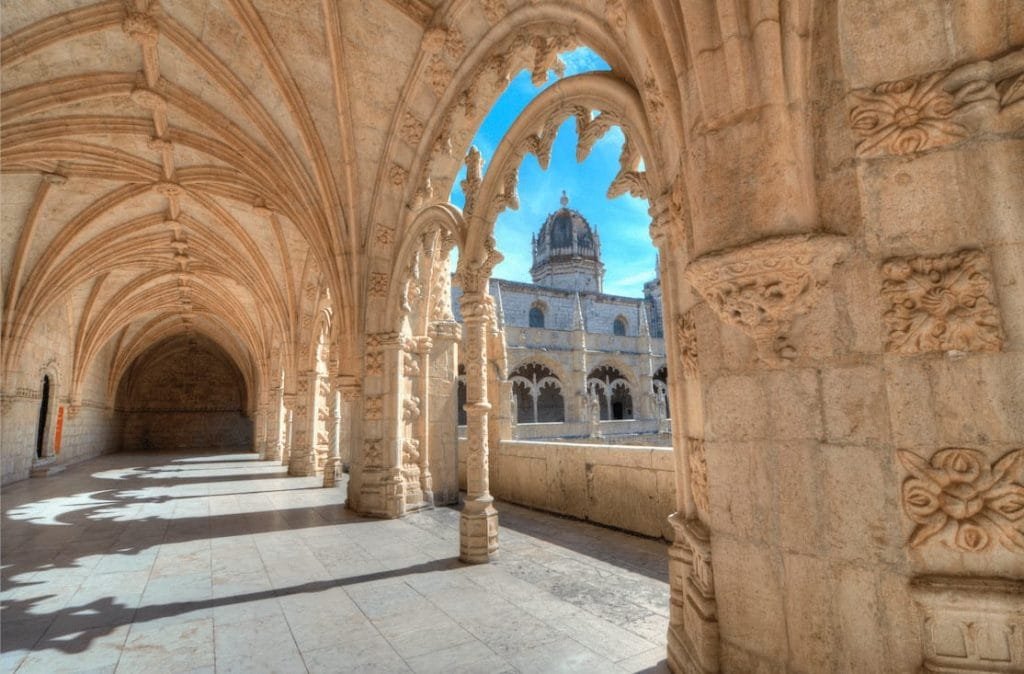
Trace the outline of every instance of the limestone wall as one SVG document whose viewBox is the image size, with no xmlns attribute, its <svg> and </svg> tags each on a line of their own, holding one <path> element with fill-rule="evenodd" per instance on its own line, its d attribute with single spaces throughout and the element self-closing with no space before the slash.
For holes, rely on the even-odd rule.
<svg viewBox="0 0 1024 674">
<path fill-rule="evenodd" d="M 68 301 L 56 305 L 36 322 L 15 365 L 5 379 L 0 397 L 0 475 L 3 484 L 27 478 L 36 458 L 36 441 L 39 418 L 43 375 L 50 376 L 51 394 L 44 440 L 44 454 L 62 464 L 75 462 L 100 455 L 115 447 L 119 423 L 118 416 L 105 404 L 106 380 L 102 373 L 110 358 L 109 344 L 95 359 L 99 366 L 85 373 L 78 391 L 78 400 L 72 400 L 73 352 Z M 59 449 L 55 444 L 58 414 L 64 409 Z"/>
<path fill-rule="evenodd" d="M 663 537 L 670 540 L 673 534 L 666 518 L 674 511 L 675 488 L 672 448 L 639 447 L 619 445 L 599 445 L 563 442 L 502 441 L 490 454 L 491 494 L 502 500 L 623 529 L 644 535 Z M 465 460 L 460 463 L 461 480 L 465 480 Z"/>
</svg>

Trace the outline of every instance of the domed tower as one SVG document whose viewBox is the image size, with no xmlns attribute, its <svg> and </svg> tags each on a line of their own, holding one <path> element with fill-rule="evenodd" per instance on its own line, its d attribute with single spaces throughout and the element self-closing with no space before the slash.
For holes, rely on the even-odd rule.
<svg viewBox="0 0 1024 674">
<path fill-rule="evenodd" d="M 584 290 L 601 292 L 604 272 L 604 266 L 600 259 L 600 242 L 598 234 L 578 211 L 568 208 L 569 200 L 564 190 L 560 201 L 562 207 L 550 215 L 542 226 L 539 234 L 533 237 L 533 261 L 531 272 L 534 283 L 544 286 L 574 291 Z"/>
</svg>

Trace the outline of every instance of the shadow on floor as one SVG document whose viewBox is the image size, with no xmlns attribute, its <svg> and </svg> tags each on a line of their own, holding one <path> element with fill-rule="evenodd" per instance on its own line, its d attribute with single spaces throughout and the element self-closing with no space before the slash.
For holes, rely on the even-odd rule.
<svg viewBox="0 0 1024 674">
<path fill-rule="evenodd" d="M 147 622 L 216 607 L 290 596 L 307 593 L 318 593 L 335 588 L 412 575 L 454 569 L 463 565 L 456 557 L 423 563 L 402 568 L 322 581 L 316 581 L 280 588 L 205 600 L 180 602 L 131 608 L 108 597 L 47 614 L 31 614 L 31 607 L 48 597 L 6 601 L 2 602 L 2 651 L 55 649 L 70 654 L 81 653 L 87 650 L 95 639 L 110 633 L 120 626 Z M 17 629 L 27 622 L 52 625 L 41 638 L 38 631 Z"/>
</svg>

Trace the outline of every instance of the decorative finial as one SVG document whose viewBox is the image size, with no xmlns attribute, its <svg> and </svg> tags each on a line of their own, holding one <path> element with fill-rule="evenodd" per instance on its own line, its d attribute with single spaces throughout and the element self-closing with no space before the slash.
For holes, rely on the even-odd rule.
<svg viewBox="0 0 1024 674">
<path fill-rule="evenodd" d="M 565 190 L 563 190 L 562 195 L 560 199 L 560 202 L 563 208 L 564 208 L 568 207 L 569 199 Z"/>
</svg>

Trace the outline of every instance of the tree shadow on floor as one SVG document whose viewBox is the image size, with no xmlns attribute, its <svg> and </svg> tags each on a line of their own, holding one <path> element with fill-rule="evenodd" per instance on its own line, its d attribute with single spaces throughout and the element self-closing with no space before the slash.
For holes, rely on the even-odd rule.
<svg viewBox="0 0 1024 674">
<path fill-rule="evenodd" d="M 409 566 L 403 568 L 320 581 L 314 581 L 276 589 L 271 589 L 218 598 L 131 607 L 117 601 L 112 597 L 106 597 L 84 604 L 42 614 L 32 613 L 32 608 L 52 595 L 23 600 L 2 601 L 3 619 L 0 623 L 2 651 L 54 649 L 67 654 L 75 654 L 85 652 L 95 639 L 109 634 L 119 627 L 131 624 L 138 624 L 218 607 L 310 593 L 317 593 L 336 588 L 419 574 L 450 570 L 463 566 L 457 558 L 447 558 Z M 30 622 L 36 626 L 35 630 L 24 628 Z"/>
</svg>

